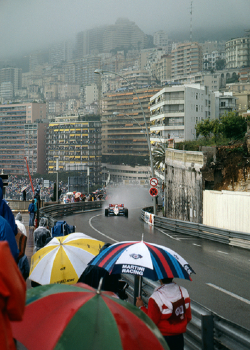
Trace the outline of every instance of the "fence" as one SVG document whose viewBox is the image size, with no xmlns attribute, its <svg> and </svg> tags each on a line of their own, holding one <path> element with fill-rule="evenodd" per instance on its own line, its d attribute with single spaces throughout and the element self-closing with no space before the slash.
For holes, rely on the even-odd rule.
<svg viewBox="0 0 250 350">
<path fill-rule="evenodd" d="M 164 217 L 154 216 L 154 226 L 178 233 L 190 235 L 210 240 L 216 241 L 221 243 L 240 247 L 246 249 L 250 249 L 250 234 L 242 232 L 234 231 L 225 229 L 221 229 L 214 227 L 201 224 L 188 222 L 179 220 L 171 219 Z M 141 217 L 144 221 L 145 216 L 145 212 L 152 212 L 152 207 L 148 207 L 141 210 Z"/>
<path fill-rule="evenodd" d="M 184 336 L 185 340 L 185 350 L 250 350 L 250 331 L 231 322 L 217 315 L 210 310 L 191 300 L 192 319 L 187 328 L 187 331 Z M 56 221 L 56 217 L 66 216 L 91 210 L 100 209 L 103 203 L 102 201 L 97 201 L 93 202 L 86 202 L 51 205 L 40 209 L 40 216 L 45 216 L 49 218 L 51 228 Z M 193 224 L 186 226 L 184 222 L 155 216 L 155 221 L 156 225 L 164 225 L 159 227 L 173 230 L 175 232 L 187 233 L 191 230 L 200 232 L 195 226 L 203 226 L 205 225 Z M 142 284 L 142 299 L 146 305 L 150 296 L 155 288 L 160 284 L 147 279 L 143 279 Z M 130 303 L 134 303 L 137 292 L 136 279 L 131 275 L 123 275 L 123 279 L 128 282 L 129 286 L 127 291 Z M 144 220 L 145 211 L 152 211 L 152 207 L 142 209 L 141 216 Z M 209 233 L 207 229 L 206 231 L 205 239 Z M 227 243 L 226 239 L 224 242 Z"/>
<path fill-rule="evenodd" d="M 186 333 L 184 334 L 185 344 L 185 350 L 250 350 L 250 331 L 231 322 L 221 317 L 215 313 L 199 304 L 191 300 L 192 320 L 188 325 Z M 146 305 L 150 296 L 155 288 L 160 286 L 159 282 L 155 282 L 147 279 L 143 279 L 142 286 L 142 299 Z M 132 275 L 123 275 L 123 279 L 130 285 L 127 291 L 130 303 L 134 303 L 135 287 L 135 282 Z"/>
<path fill-rule="evenodd" d="M 53 227 L 57 220 L 55 219 L 58 217 L 66 216 L 71 215 L 78 213 L 82 213 L 83 212 L 102 208 L 103 201 L 93 201 L 89 202 L 80 202 L 74 203 L 60 204 L 56 204 L 47 206 L 40 208 L 39 213 L 40 218 L 44 216 L 48 218 L 49 220 L 49 228 Z"/>
</svg>

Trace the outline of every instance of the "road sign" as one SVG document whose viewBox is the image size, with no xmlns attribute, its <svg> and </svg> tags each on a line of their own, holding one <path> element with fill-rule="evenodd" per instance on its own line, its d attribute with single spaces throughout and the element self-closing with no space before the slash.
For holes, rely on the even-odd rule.
<svg viewBox="0 0 250 350">
<path fill-rule="evenodd" d="M 50 186 L 50 181 L 48 180 L 44 180 L 44 187 L 49 188 Z"/>
<path fill-rule="evenodd" d="M 154 177 L 150 179 L 150 184 L 152 187 L 156 187 L 158 184 L 158 179 Z"/>
<path fill-rule="evenodd" d="M 154 187 L 150 188 L 149 192 L 152 197 L 156 197 L 158 194 L 158 189 Z"/>
</svg>

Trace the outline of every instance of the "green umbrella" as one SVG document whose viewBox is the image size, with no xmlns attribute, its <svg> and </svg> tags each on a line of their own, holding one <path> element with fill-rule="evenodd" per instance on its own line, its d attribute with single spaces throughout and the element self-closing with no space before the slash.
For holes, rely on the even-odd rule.
<svg viewBox="0 0 250 350">
<path fill-rule="evenodd" d="M 111 292 L 100 292 L 85 284 L 79 283 L 75 285 L 48 285 L 34 288 L 27 291 L 27 297 L 24 317 L 22 322 L 12 322 L 13 336 L 20 342 L 30 350 L 48 350 L 52 349 L 57 350 L 67 349 L 73 350 L 77 349 L 116 350 L 124 349 L 133 350 L 149 350 L 156 349 L 158 350 L 169 349 L 159 330 L 150 318 L 140 310 L 132 305 L 119 299 Z"/>
</svg>

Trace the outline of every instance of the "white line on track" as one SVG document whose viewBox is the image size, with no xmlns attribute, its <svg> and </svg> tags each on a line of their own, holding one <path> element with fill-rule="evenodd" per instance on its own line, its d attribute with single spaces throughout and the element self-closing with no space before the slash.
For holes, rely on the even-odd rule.
<svg viewBox="0 0 250 350">
<path fill-rule="evenodd" d="M 231 296 L 241 301 L 250 305 L 250 300 L 248 300 L 235 294 L 224 289 L 213 284 L 209 283 L 207 283 L 207 285 L 222 292 Z"/>
<path fill-rule="evenodd" d="M 156 229 L 159 231 L 170 238 L 178 241 L 181 239 L 177 238 L 176 238 L 159 229 L 159 228 Z"/>
<path fill-rule="evenodd" d="M 194 243 L 193 244 L 194 246 L 198 246 L 201 247 L 201 245 Z"/>
<path fill-rule="evenodd" d="M 224 254 L 229 254 L 229 253 L 221 251 L 218 250 L 217 252 Z"/>
<path fill-rule="evenodd" d="M 91 228 L 100 234 L 111 240 L 115 242 L 119 242 L 118 241 L 112 238 L 105 234 L 93 227 L 92 222 L 91 224 L 92 219 L 101 215 L 102 215 L 104 214 L 100 214 L 96 215 L 90 218 L 89 220 L 89 224 Z"/>
</svg>

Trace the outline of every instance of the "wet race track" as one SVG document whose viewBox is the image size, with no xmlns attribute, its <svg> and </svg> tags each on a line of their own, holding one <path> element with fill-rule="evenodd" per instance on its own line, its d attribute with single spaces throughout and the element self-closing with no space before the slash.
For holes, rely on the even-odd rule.
<svg viewBox="0 0 250 350">
<path fill-rule="evenodd" d="M 195 271 L 197 275 L 192 275 L 193 282 L 182 280 L 175 281 L 187 288 L 190 294 L 191 299 L 199 303 L 231 321 L 250 329 L 250 299 L 249 295 L 250 285 L 249 277 L 250 271 L 250 254 L 248 250 L 232 247 L 219 243 L 201 239 L 191 236 L 178 234 L 165 230 L 151 227 L 144 223 L 140 218 L 141 208 L 152 205 L 152 200 L 147 190 L 130 187 L 126 188 L 112 189 L 109 194 L 109 198 L 102 210 L 79 214 L 62 218 L 72 225 L 76 225 L 76 232 L 82 232 L 104 242 L 114 243 L 120 241 L 141 240 L 143 232 L 145 241 L 164 245 L 178 252 L 192 267 Z M 124 204 L 128 209 L 128 219 L 122 216 L 116 217 L 105 217 L 104 210 L 108 203 L 117 204 Z"/>
</svg>

